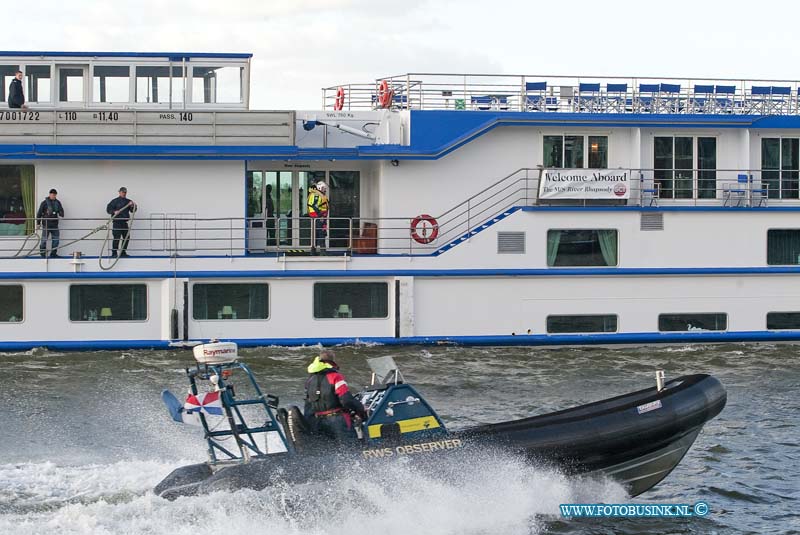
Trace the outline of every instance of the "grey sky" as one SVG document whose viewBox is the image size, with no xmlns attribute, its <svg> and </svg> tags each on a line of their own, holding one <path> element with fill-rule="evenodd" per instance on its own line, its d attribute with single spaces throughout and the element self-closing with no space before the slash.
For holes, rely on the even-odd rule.
<svg viewBox="0 0 800 535">
<path fill-rule="evenodd" d="M 3 28 L 3 50 L 253 52 L 251 107 L 258 109 L 304 109 L 320 107 L 322 86 L 373 80 L 382 76 L 412 71 L 529 74 L 564 74 L 792 79 L 798 77 L 792 61 L 800 45 L 796 28 L 799 9 L 794 3 L 773 2 L 763 9 L 752 3 L 745 13 L 737 2 L 710 2 L 674 0 L 667 2 L 627 1 L 592 2 L 474 1 L 451 2 L 412 0 L 385 2 L 378 0 L 333 0 L 119 1 L 60 0 L 27 2 Z"/>
</svg>

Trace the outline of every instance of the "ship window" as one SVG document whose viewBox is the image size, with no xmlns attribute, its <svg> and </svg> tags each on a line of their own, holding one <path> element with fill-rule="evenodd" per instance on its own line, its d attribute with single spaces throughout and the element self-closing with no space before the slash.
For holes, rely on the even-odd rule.
<svg viewBox="0 0 800 535">
<path fill-rule="evenodd" d="M 59 102 L 84 102 L 84 67 L 58 67 L 59 94 Z"/>
<path fill-rule="evenodd" d="M 3 83 L 0 87 L 0 96 L 3 103 L 7 102 L 8 98 L 8 89 L 11 82 L 14 78 L 18 70 L 20 70 L 20 66 L 15 64 L 16 65 L 0 65 L 0 83 Z"/>
<path fill-rule="evenodd" d="M 767 265 L 796 265 L 800 264 L 800 229 L 769 229 L 767 235 Z"/>
<path fill-rule="evenodd" d="M 727 314 L 723 313 L 684 313 L 682 314 L 663 314 L 659 315 L 658 324 L 659 331 L 723 331 L 727 329 Z"/>
<path fill-rule="evenodd" d="M 370 282 L 338 283 L 315 283 L 314 288 L 314 318 L 319 319 L 342 318 L 388 318 L 388 284 L 383 282 Z"/>
<path fill-rule="evenodd" d="M 145 284 L 75 284 L 70 286 L 70 320 L 75 322 L 94 321 L 142 321 L 147 319 L 147 288 Z"/>
<path fill-rule="evenodd" d="M 800 171 L 800 138 L 763 138 L 761 145 L 761 183 L 768 186 L 768 194 L 769 198 L 794 199 L 800 197 L 799 185 Z"/>
<path fill-rule="evenodd" d="M 654 180 L 659 186 L 659 197 L 664 198 L 687 199 L 698 198 L 716 198 L 716 138 L 710 137 L 670 137 L 654 137 Z M 695 164 L 695 153 L 698 159 Z"/>
<path fill-rule="evenodd" d="M 25 85 L 26 91 L 25 96 L 26 102 L 50 103 L 52 99 L 51 94 L 51 65 L 27 65 L 25 69 Z"/>
<path fill-rule="evenodd" d="M 170 102 L 170 67 L 166 66 L 136 66 L 136 103 L 161 103 L 165 104 Z M 182 102 L 182 90 L 183 84 L 181 67 L 173 67 L 173 78 L 178 77 L 172 81 L 172 91 L 173 93 L 172 102 Z"/>
<path fill-rule="evenodd" d="M 552 135 L 544 135 L 543 140 L 543 160 L 545 168 L 584 168 L 584 162 L 588 161 L 588 168 L 608 168 L 608 136 Z"/>
<path fill-rule="evenodd" d="M 767 314 L 767 329 L 776 330 L 800 329 L 800 312 L 771 312 Z"/>
<path fill-rule="evenodd" d="M 617 331 L 617 315 L 554 315 L 547 317 L 546 323 L 547 333 L 608 333 Z"/>
<path fill-rule="evenodd" d="M 616 266 L 618 262 L 618 231 L 614 229 L 588 230 L 583 229 L 577 230 L 566 230 L 550 229 L 547 234 L 547 266 Z"/>
<path fill-rule="evenodd" d="M 0 322 L 19 322 L 23 321 L 23 289 L 22 285 L 0 285 Z"/>
<path fill-rule="evenodd" d="M 192 70 L 192 103 L 242 103 L 242 79 L 244 68 L 240 66 L 194 66 Z"/>
<path fill-rule="evenodd" d="M 102 66 L 98 65 L 93 67 L 93 102 L 98 103 L 128 103 L 130 99 L 130 67 L 126 66 Z"/>
<path fill-rule="evenodd" d="M 269 285 L 264 283 L 216 283 L 212 284 L 193 284 L 193 320 L 240 320 L 269 319 Z"/>
<path fill-rule="evenodd" d="M 33 234 L 35 226 L 34 220 L 37 207 L 35 195 L 34 165 L 0 165 L 0 236 L 23 236 Z"/>
</svg>

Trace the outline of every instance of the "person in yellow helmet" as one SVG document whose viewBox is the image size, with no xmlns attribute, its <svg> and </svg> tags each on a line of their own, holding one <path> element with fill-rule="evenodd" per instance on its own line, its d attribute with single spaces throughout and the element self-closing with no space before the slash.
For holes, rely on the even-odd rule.
<svg viewBox="0 0 800 535">
<path fill-rule="evenodd" d="M 304 415 L 313 433 L 318 433 L 340 441 L 351 440 L 355 437 L 351 413 L 360 417 L 363 421 L 367 421 L 367 414 L 363 404 L 352 395 L 344 377 L 339 371 L 338 366 L 334 360 L 335 354 L 330 350 L 323 350 L 307 368 L 309 375 L 305 385 L 305 400 Z"/>
<path fill-rule="evenodd" d="M 312 254 L 315 254 L 317 248 L 324 249 L 325 245 L 325 239 L 327 232 L 327 221 L 329 209 L 329 203 L 327 195 L 327 186 L 324 181 L 320 181 L 310 186 L 307 201 L 307 208 L 309 217 L 312 218 L 312 232 L 314 233 L 315 239 L 312 245 Z"/>
</svg>

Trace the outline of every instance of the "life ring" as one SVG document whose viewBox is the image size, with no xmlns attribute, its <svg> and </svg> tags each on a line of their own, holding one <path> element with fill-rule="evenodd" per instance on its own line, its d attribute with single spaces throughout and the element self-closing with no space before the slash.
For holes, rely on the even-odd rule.
<svg viewBox="0 0 800 535">
<path fill-rule="evenodd" d="M 392 102 L 393 92 L 390 88 L 387 80 L 382 80 L 379 87 L 378 94 L 378 100 L 380 107 L 385 108 L 389 108 Z"/>
<path fill-rule="evenodd" d="M 439 231 L 438 222 L 432 216 L 425 214 L 421 214 L 413 219 L 411 223 L 411 237 L 417 242 L 421 244 L 427 244 L 432 242 L 438 237 Z M 425 223 L 421 228 L 419 227 L 421 223 Z"/>
<path fill-rule="evenodd" d="M 340 86 L 337 90 L 334 103 L 334 110 L 339 111 L 343 109 L 345 100 L 345 90 Z"/>
</svg>

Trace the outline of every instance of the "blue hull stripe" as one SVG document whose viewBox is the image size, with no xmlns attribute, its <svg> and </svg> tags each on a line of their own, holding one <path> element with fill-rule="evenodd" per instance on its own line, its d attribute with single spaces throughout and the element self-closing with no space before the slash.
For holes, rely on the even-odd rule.
<svg viewBox="0 0 800 535">
<path fill-rule="evenodd" d="M 688 332 L 661 333 L 657 332 L 572 335 L 546 335 L 538 334 L 474 336 L 433 336 L 400 338 L 382 337 L 342 338 L 300 338 L 294 339 L 280 338 L 224 339 L 237 342 L 241 347 L 341 345 L 372 344 L 395 345 L 445 345 L 449 344 L 469 346 L 534 346 L 631 344 L 757 342 L 800 341 L 800 330 L 794 331 Z M 54 350 L 74 351 L 93 350 L 160 349 L 172 348 L 170 341 L 156 340 L 101 340 L 79 341 L 0 341 L 0 352 L 25 351 L 35 348 L 44 347 Z"/>
<path fill-rule="evenodd" d="M 688 268 L 575 268 L 531 269 L 481 269 L 355 270 L 302 270 L 292 271 L 270 270 L 235 271 L 141 271 L 119 272 L 0 272 L 0 280 L 8 281 L 35 280 L 66 280 L 161 279 L 179 278 L 204 279 L 275 278 L 358 278 L 381 277 L 545 277 L 636 276 L 693 276 L 716 275 L 724 276 L 800 274 L 800 266 L 778 266 L 774 267 Z"/>
</svg>

